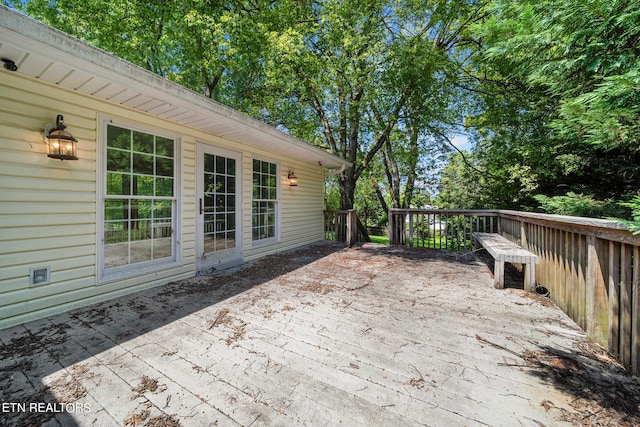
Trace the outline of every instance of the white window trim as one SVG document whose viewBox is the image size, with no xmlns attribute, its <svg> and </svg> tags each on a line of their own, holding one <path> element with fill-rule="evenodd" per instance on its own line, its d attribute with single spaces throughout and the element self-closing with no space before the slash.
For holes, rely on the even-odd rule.
<svg viewBox="0 0 640 427">
<path fill-rule="evenodd" d="M 281 190 L 282 186 L 281 179 L 281 167 L 280 162 L 268 158 L 255 156 L 251 158 L 251 181 L 251 200 L 250 211 L 251 215 L 250 222 L 250 236 L 252 244 L 252 248 L 257 248 L 277 244 L 281 242 L 281 236 L 280 232 L 281 228 Z M 276 197 L 275 201 L 276 205 L 276 213 L 275 236 L 270 238 L 257 240 L 253 240 L 253 160 L 256 160 L 271 163 L 276 165 Z"/>
<path fill-rule="evenodd" d="M 131 122 L 99 116 L 98 121 L 98 146 L 97 173 L 96 217 L 97 223 L 96 254 L 97 284 L 100 285 L 126 278 L 141 276 L 182 266 L 182 222 L 181 171 L 182 165 L 181 156 L 182 142 L 180 136 L 152 126 L 141 125 Z M 174 222 L 172 249 L 174 257 L 148 261 L 105 269 L 104 264 L 104 202 L 107 189 L 107 181 L 106 177 L 107 169 L 106 161 L 107 149 L 107 125 L 113 125 L 136 131 L 143 132 L 175 140 L 174 155 L 174 188 L 175 208 L 173 214 L 173 224 Z"/>
</svg>

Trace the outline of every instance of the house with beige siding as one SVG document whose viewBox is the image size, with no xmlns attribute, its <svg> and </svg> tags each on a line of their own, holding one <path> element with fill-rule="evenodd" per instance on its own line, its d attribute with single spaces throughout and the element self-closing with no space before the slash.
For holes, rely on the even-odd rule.
<svg viewBox="0 0 640 427">
<path fill-rule="evenodd" d="M 325 176 L 351 166 L 342 159 L 10 9 L 0 6 L 0 219 L 0 328 L 97 302 L 322 240 L 323 236 L 323 193 Z M 62 132 L 69 137 L 63 141 L 53 140 L 53 134 Z M 59 142 L 73 150 L 62 154 Z M 296 186 L 289 178 L 296 176 Z"/>
</svg>

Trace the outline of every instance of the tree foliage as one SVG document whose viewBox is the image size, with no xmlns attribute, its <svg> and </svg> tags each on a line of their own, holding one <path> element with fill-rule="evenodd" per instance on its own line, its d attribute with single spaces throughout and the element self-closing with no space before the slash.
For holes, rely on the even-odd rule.
<svg viewBox="0 0 640 427">
<path fill-rule="evenodd" d="M 338 176 L 342 208 L 353 207 L 357 181 L 368 172 L 381 151 L 393 207 L 410 203 L 416 181 L 420 146 L 424 139 L 445 133 L 460 122 L 458 113 L 463 107 L 458 88 L 453 85 L 468 50 L 470 25 L 483 17 L 483 1 L 419 0 L 251 0 L 169 2 L 158 0 L 105 0 L 97 3 L 75 0 L 30 0 L 24 2 L 24 9 L 33 16 L 124 58 L 323 147 L 354 164 Z M 402 185 L 405 201 L 399 199 Z"/>
<path fill-rule="evenodd" d="M 621 207 L 626 208 L 631 210 L 631 214 L 629 219 L 617 219 L 621 222 L 626 225 L 629 230 L 634 234 L 640 234 L 640 196 L 636 195 L 631 199 L 627 201 L 620 202 Z"/>
<path fill-rule="evenodd" d="M 378 200 L 381 209 L 413 206 L 449 143 L 449 135 L 464 125 L 473 142 L 473 151 L 451 154 L 440 181 L 439 205 L 451 207 L 551 209 L 551 205 L 626 199 L 640 187 L 640 10 L 633 0 L 309 0 L 249 0 L 169 2 L 158 0 L 105 0 L 97 3 L 75 0 L 24 0 L 19 6 L 35 17 L 95 45 L 324 148 L 354 164 L 336 177 L 341 209 L 360 205 L 357 199 Z"/>
<path fill-rule="evenodd" d="M 619 217 L 628 216 L 628 211 L 624 209 L 621 205 L 612 199 L 602 200 L 596 200 L 592 195 L 578 194 L 569 191 L 566 195 L 550 197 L 543 195 L 536 195 L 535 198 L 540 204 L 541 209 L 548 213 L 553 214 L 574 216 L 593 217 L 599 218 L 606 217 Z"/>
<path fill-rule="evenodd" d="M 339 175 L 342 208 L 353 207 L 356 184 L 362 176 L 368 176 L 376 156 L 382 151 L 382 163 L 391 179 L 394 204 L 399 204 L 397 162 L 404 133 L 415 133 L 414 144 L 428 126 L 441 125 L 448 117 L 448 109 L 453 105 L 437 97 L 452 87 L 449 78 L 454 74 L 456 50 L 465 34 L 465 28 L 482 8 L 475 2 L 464 3 L 441 1 L 426 2 L 375 0 L 348 1 L 340 0 L 326 0 L 318 2 L 278 2 L 273 9 L 280 23 L 278 30 L 269 32 L 270 53 L 267 62 L 262 104 L 270 116 L 287 118 L 285 126 L 294 133 L 314 141 L 355 165 Z M 412 187 L 410 166 L 408 187 Z"/>
<path fill-rule="evenodd" d="M 479 169 L 484 171 L 483 191 L 494 193 L 500 188 L 509 195 L 496 204 L 497 200 L 488 200 L 488 207 L 531 207 L 537 205 L 533 197 L 537 193 L 551 197 L 572 192 L 599 200 L 618 199 L 640 187 L 639 124 L 640 92 L 638 83 L 640 60 L 640 17 L 636 2 L 625 0 L 551 0 L 543 1 L 521 0 L 514 1 L 494 0 L 489 7 L 491 16 L 473 28 L 482 43 L 471 67 L 467 69 L 465 84 L 478 95 L 477 113 L 468 116 L 467 123 L 476 140 L 475 153 Z"/>
<path fill-rule="evenodd" d="M 242 0 L 220 2 L 213 0 L 202 0 L 169 2 L 162 0 L 110 0 L 94 1 L 72 0 L 27 0 L 21 7 L 30 15 L 57 28 L 151 71 L 217 100 L 234 106 L 241 105 L 249 95 L 246 91 L 260 74 L 260 49 L 263 43 L 262 33 L 254 30 L 255 18 L 268 3 L 256 0 L 251 7 Z"/>
</svg>

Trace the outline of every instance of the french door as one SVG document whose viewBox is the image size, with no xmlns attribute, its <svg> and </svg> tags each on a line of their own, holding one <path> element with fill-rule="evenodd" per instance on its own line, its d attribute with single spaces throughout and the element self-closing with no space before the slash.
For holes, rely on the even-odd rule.
<svg viewBox="0 0 640 427">
<path fill-rule="evenodd" d="M 205 271 L 226 264 L 233 264 L 241 262 L 242 258 L 241 207 L 241 154 L 236 152 L 210 146 L 202 143 L 198 143 L 197 150 L 197 179 L 196 228 L 197 234 L 196 245 L 197 267 L 198 271 Z"/>
</svg>

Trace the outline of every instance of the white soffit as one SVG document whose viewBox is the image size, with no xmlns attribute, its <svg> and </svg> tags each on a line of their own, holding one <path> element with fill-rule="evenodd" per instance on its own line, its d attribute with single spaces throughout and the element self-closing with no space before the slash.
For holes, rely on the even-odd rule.
<svg viewBox="0 0 640 427">
<path fill-rule="evenodd" d="M 0 57 L 12 60 L 18 67 L 17 72 L 82 93 L 135 109 L 222 137 L 266 150 L 273 153 L 295 158 L 308 163 L 319 164 L 329 169 L 337 169 L 351 164 L 340 158 L 264 123 L 152 73 L 98 48 L 89 45 L 75 38 L 4 6 L 0 6 Z M 10 72 L 1 68 L 0 72 Z"/>
</svg>

